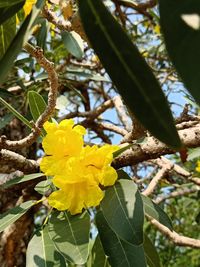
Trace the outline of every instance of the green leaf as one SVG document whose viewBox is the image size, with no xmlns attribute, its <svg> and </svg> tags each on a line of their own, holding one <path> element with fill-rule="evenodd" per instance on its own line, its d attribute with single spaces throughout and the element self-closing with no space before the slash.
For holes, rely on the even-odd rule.
<svg viewBox="0 0 200 267">
<path fill-rule="evenodd" d="M 0 26 L 0 59 L 2 58 L 9 46 L 11 42 L 12 41 L 16 31 L 16 18 L 14 17 L 12 17 L 1 25 Z"/>
<path fill-rule="evenodd" d="M 143 246 L 134 246 L 120 239 L 118 235 L 110 228 L 102 212 L 98 212 L 96 216 L 96 222 L 98 230 L 102 245 L 106 254 L 111 265 L 111 266 L 118 267 L 146 267 L 145 255 L 144 254 Z"/>
<path fill-rule="evenodd" d="M 161 28 L 164 35 L 167 50 L 172 61 L 175 67 L 183 81 L 186 87 L 199 105 L 200 103 L 200 92 L 199 88 L 200 80 L 199 70 L 200 54 L 199 46 L 200 40 L 200 25 L 199 21 L 200 17 L 200 4 L 199 0 L 184 0 L 180 1 L 168 0 L 159 0 L 160 18 Z"/>
<path fill-rule="evenodd" d="M 128 145 L 127 145 L 121 148 L 113 153 L 113 158 L 116 158 L 117 157 L 128 149 L 132 147 L 133 145 L 134 144 L 130 144 Z"/>
<path fill-rule="evenodd" d="M 24 2 L 24 0 L 11 0 L 13 1 L 7 0 L 1 0 L 0 3 L 0 8 L 6 7 L 10 7 L 14 5 L 18 4 L 22 2 Z"/>
<path fill-rule="evenodd" d="M 49 190 L 52 183 L 52 181 L 50 180 L 44 180 L 46 181 L 42 181 L 37 184 L 34 189 L 36 191 L 40 194 L 45 195 L 48 190 Z"/>
<path fill-rule="evenodd" d="M 190 149 L 188 155 L 187 161 L 188 159 L 188 161 L 193 160 L 200 157 L 200 148 L 193 148 L 195 149 Z"/>
<path fill-rule="evenodd" d="M 122 96 L 129 109 L 152 134 L 160 140 L 172 147 L 180 149 L 181 143 L 173 121 L 173 118 L 166 99 L 157 80 L 144 59 L 140 54 L 136 46 L 134 45 L 118 23 L 107 10 L 101 0 L 78 0 L 80 14 L 85 31 L 94 49 L 106 70 Z"/>
<path fill-rule="evenodd" d="M 31 129 L 32 129 L 32 124 L 23 116 L 15 109 L 2 98 L 0 96 L 0 103 L 2 103 L 6 108 L 10 110 L 11 114 L 12 113 L 21 121 Z"/>
<path fill-rule="evenodd" d="M 8 73 L 12 66 L 14 61 L 18 55 L 21 51 L 23 46 L 28 39 L 31 33 L 32 29 L 32 27 L 43 6 L 44 2 L 44 0 L 38 0 L 35 6 L 33 6 L 32 12 L 28 15 L 20 28 L 14 38 L 6 52 L 3 57 L 0 61 L 0 70 L 1 68 L 0 77 L 0 82 L 2 83 L 5 79 Z"/>
<path fill-rule="evenodd" d="M 123 170 L 119 169 L 121 170 L 117 170 L 118 178 L 119 179 L 123 179 L 132 180 L 130 176 Z"/>
<path fill-rule="evenodd" d="M 105 254 L 104 250 L 102 246 L 101 239 L 100 241 L 99 235 L 97 235 L 91 252 L 92 256 L 91 263 L 91 267 L 110 267 L 110 265 L 108 261 L 108 257 Z"/>
<path fill-rule="evenodd" d="M 35 179 L 39 178 L 45 175 L 42 173 L 33 173 L 35 174 L 31 174 L 20 177 L 15 178 L 9 181 L 4 184 L 3 185 L 4 188 L 7 188 L 13 185 L 18 184 L 20 183 L 29 181 Z"/>
<path fill-rule="evenodd" d="M 143 195 L 141 195 L 144 207 L 145 213 L 155 219 L 168 228 L 172 231 L 173 229 L 172 223 L 170 219 L 166 213 L 156 204 L 149 198 Z"/>
<path fill-rule="evenodd" d="M 37 46 L 41 47 L 44 51 L 46 47 L 46 41 L 48 29 L 48 21 L 45 19 L 43 19 L 40 24 L 41 25 L 36 37 L 37 39 Z"/>
<path fill-rule="evenodd" d="M 0 232 L 4 231 L 4 229 L 17 220 L 24 214 L 34 205 L 34 201 L 28 201 L 26 202 L 25 202 L 20 205 L 13 208 L 2 214 L 0 214 Z"/>
<path fill-rule="evenodd" d="M 47 105 L 46 104 L 42 96 L 36 92 L 34 91 L 29 91 L 28 94 L 28 100 L 31 113 L 34 121 L 38 121 L 37 120 L 41 114 L 45 111 Z"/>
<path fill-rule="evenodd" d="M 49 222 L 49 233 L 50 237 L 54 243 L 55 246 L 58 250 L 64 257 L 66 260 L 75 264 L 83 264 L 87 261 L 89 250 L 89 242 L 90 222 L 90 218 L 87 211 L 80 215 L 73 215 L 73 216 L 66 212 L 61 212 L 55 211 L 52 215 Z"/>
<path fill-rule="evenodd" d="M 134 245 L 141 245 L 143 242 L 143 226 L 144 218 L 143 205 L 141 197 L 137 189 L 137 187 L 132 181 L 126 180 L 120 180 L 115 185 L 111 187 L 106 190 L 104 199 L 101 203 L 101 207 L 103 214 L 109 225 L 112 229 L 121 239 L 126 241 Z"/>
<path fill-rule="evenodd" d="M 5 7 L 2 8 L 0 5 L 0 24 L 4 23 L 6 20 L 12 17 L 15 21 L 16 24 L 16 17 L 14 16 L 23 6 L 25 2 L 24 0 L 22 1 L 21 2 L 11 6 Z M 14 32 L 13 36 L 13 38 L 15 34 Z"/>
<path fill-rule="evenodd" d="M 79 59 L 81 59 L 83 57 L 84 51 L 84 46 L 83 41 L 79 34 L 74 31 L 70 31 L 72 32 L 62 32 L 62 39 L 65 46 L 68 51 L 75 57 Z"/>
<path fill-rule="evenodd" d="M 50 266 L 55 267 L 66 267 L 67 265 L 62 255 L 56 250 L 54 245 L 48 234 L 48 231 L 47 226 L 40 231 L 36 232 L 37 233 L 33 236 L 28 245 L 26 256 L 26 267 L 46 267 Z"/>
<path fill-rule="evenodd" d="M 147 235 L 144 235 L 144 243 L 143 245 L 146 259 L 149 266 L 150 267 L 161 267 L 160 260 L 158 252 L 157 252 L 155 247 L 152 243 L 150 239 L 149 239 Z"/>
</svg>

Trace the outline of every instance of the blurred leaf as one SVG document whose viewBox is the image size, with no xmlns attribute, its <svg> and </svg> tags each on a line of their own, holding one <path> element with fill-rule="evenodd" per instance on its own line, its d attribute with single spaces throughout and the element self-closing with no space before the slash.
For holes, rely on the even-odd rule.
<svg viewBox="0 0 200 267">
<path fill-rule="evenodd" d="M 24 2 L 24 0 L 10 0 L 12 1 L 6 0 L 1 0 L 0 3 L 0 8 L 5 7 L 10 7 L 14 5 L 18 4 L 22 2 Z"/>
<path fill-rule="evenodd" d="M 106 256 L 100 240 L 99 235 L 97 235 L 91 252 L 92 256 L 91 263 L 91 267 L 110 267 L 110 265 L 108 261 L 108 257 Z"/>
<path fill-rule="evenodd" d="M 5 7 L 1 7 L 1 2 L 0 5 L 0 24 L 2 24 L 7 20 L 12 17 L 13 17 L 13 18 L 16 25 L 16 17 L 14 16 L 23 6 L 25 2 L 25 0 L 24 0 L 20 2 L 15 4 L 16 5 L 13 5 Z M 15 33 L 15 31 L 13 35 L 12 37 L 14 37 Z"/>
<path fill-rule="evenodd" d="M 0 97 L 9 98 L 7 97 L 12 97 L 13 95 L 13 94 L 5 89 L 0 88 Z"/>
<path fill-rule="evenodd" d="M 73 215 L 73 216 L 66 212 L 61 212 L 55 211 L 52 215 L 49 222 L 49 233 L 50 237 L 54 243 L 55 246 L 58 250 L 64 257 L 66 260 L 75 264 L 84 264 L 87 260 L 89 252 L 89 242 L 90 222 L 90 218 L 87 212 L 85 212 L 79 215 Z"/>
<path fill-rule="evenodd" d="M 12 113 L 21 121 L 31 129 L 32 129 L 32 124 L 23 116 L 15 109 L 2 98 L 0 96 L 0 103 L 2 103 L 6 108 L 10 110 L 11 114 Z"/>
<path fill-rule="evenodd" d="M 2 214 L 0 214 L 0 232 L 4 231 L 4 229 L 17 220 L 24 214 L 33 206 L 34 202 L 35 201 L 29 201 L 25 202 L 20 205 L 13 208 Z"/>
<path fill-rule="evenodd" d="M 36 92 L 34 91 L 29 91 L 28 94 L 28 100 L 31 113 L 32 116 L 34 121 L 38 121 L 37 120 L 41 114 L 45 111 L 47 105 L 46 104 L 42 96 Z"/>
<path fill-rule="evenodd" d="M 118 23 L 112 16 L 100 0 L 86 0 L 84 1 L 78 0 L 80 14 L 85 31 L 94 49 L 101 61 L 126 103 L 129 109 L 154 136 L 165 143 L 175 148 L 181 148 L 181 143 L 173 121 L 173 118 L 166 99 L 157 80 L 144 59 L 140 54 L 136 46 L 131 41 Z"/>
<path fill-rule="evenodd" d="M 53 243 L 48 234 L 48 231 L 47 226 L 40 231 L 36 232 L 36 233 L 29 242 L 26 254 L 26 267 L 66 267 L 67 265 L 63 257 L 55 248 Z"/>
<path fill-rule="evenodd" d="M 146 260 L 149 266 L 150 267 L 161 267 L 160 260 L 158 252 L 157 252 L 155 247 L 152 243 L 151 241 L 145 233 L 144 238 L 144 244 L 143 244 Z"/>
<path fill-rule="evenodd" d="M 190 149 L 189 151 L 187 160 L 190 161 L 200 157 L 200 148 L 193 148 L 195 149 Z"/>
<path fill-rule="evenodd" d="M 66 109 L 66 108 L 69 103 L 68 98 L 64 95 L 59 95 L 61 96 L 57 97 L 56 103 L 56 107 L 55 108 L 59 110 L 61 110 Z"/>
<path fill-rule="evenodd" d="M 119 180 L 115 185 L 107 189 L 105 193 L 105 196 L 101 203 L 101 209 L 105 218 L 109 225 L 112 229 L 121 239 L 126 241 L 134 245 L 141 245 L 143 242 L 143 226 L 144 218 L 143 205 L 141 197 L 137 189 L 137 187 L 132 181 L 126 180 Z"/>
<path fill-rule="evenodd" d="M 0 118 L 0 129 L 4 128 L 5 126 L 11 122 L 13 118 L 13 114 L 6 114 L 6 115 Z"/>
<path fill-rule="evenodd" d="M 102 244 L 103 247 L 110 263 L 112 267 L 146 267 L 146 263 L 145 258 L 143 246 L 135 246 L 120 239 L 118 235 L 109 227 L 109 225 L 102 212 L 98 212 L 96 216 L 96 222 L 99 234 Z"/>
<path fill-rule="evenodd" d="M 199 88 L 200 80 L 199 72 L 200 52 L 199 48 L 200 38 L 200 2 L 197 0 L 184 0 L 180 1 L 168 0 L 159 0 L 160 20 L 162 31 L 164 35 L 167 50 L 174 65 L 179 74 L 186 86 L 188 90 L 197 102 L 200 105 L 200 92 Z"/>
<path fill-rule="evenodd" d="M 11 42 L 12 41 L 16 31 L 16 18 L 14 17 L 12 17 L 1 25 L 0 26 L 0 59 L 2 58 L 9 46 Z M 0 18 L 1 20 L 1 16 Z"/>
<path fill-rule="evenodd" d="M 18 31 L 10 45 L 3 57 L 0 61 L 0 70 L 1 68 L 0 77 L 0 82 L 2 83 L 5 79 L 8 73 L 12 66 L 14 61 L 18 55 L 21 51 L 23 46 L 28 39 L 31 33 L 32 29 L 32 27 L 38 15 L 39 14 L 44 3 L 44 0 L 38 0 L 35 6 L 33 7 L 32 12 L 28 15 Z"/>
<path fill-rule="evenodd" d="M 145 213 L 155 219 L 168 228 L 172 231 L 173 231 L 173 228 L 172 223 L 170 219 L 166 213 L 156 204 L 149 198 L 143 195 L 141 195 L 144 207 Z"/>
<path fill-rule="evenodd" d="M 42 173 L 33 173 L 35 174 L 31 174 L 20 177 L 15 178 L 9 181 L 4 184 L 3 185 L 4 188 L 7 188 L 13 185 L 18 184 L 20 183 L 29 181 L 35 179 L 39 178 L 43 176 L 46 176 Z"/>
<path fill-rule="evenodd" d="M 42 181 L 37 184 L 34 189 L 36 191 L 40 194 L 45 195 L 45 193 L 49 190 L 52 183 L 52 181 L 50 180 L 44 180 L 46 181 Z"/>
<path fill-rule="evenodd" d="M 62 32 L 62 39 L 67 50 L 75 57 L 79 59 L 81 59 L 83 57 L 84 51 L 84 46 L 83 41 L 79 34 L 74 31 L 70 31 L 72 32 Z"/>
</svg>

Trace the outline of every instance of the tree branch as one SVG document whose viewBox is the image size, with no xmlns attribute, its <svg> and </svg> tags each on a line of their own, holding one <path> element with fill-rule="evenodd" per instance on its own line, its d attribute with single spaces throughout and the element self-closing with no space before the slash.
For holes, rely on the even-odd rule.
<svg viewBox="0 0 200 267">
<path fill-rule="evenodd" d="M 48 104 L 43 114 L 39 117 L 34 126 L 31 133 L 26 137 L 18 141 L 14 141 L 6 140 L 6 138 L 0 138 L 0 148 L 4 148 L 12 150 L 15 150 L 23 147 L 27 147 L 33 144 L 36 140 L 40 133 L 44 123 L 49 119 L 52 114 L 53 114 L 56 103 L 57 92 L 58 88 L 58 77 L 56 72 L 54 68 L 54 64 L 48 60 L 44 57 L 42 49 L 38 47 L 36 48 L 35 48 L 31 45 L 27 43 L 24 47 L 28 53 L 29 53 L 34 57 L 35 57 L 38 63 L 47 71 L 50 83 L 50 90 L 48 96 Z"/>
</svg>

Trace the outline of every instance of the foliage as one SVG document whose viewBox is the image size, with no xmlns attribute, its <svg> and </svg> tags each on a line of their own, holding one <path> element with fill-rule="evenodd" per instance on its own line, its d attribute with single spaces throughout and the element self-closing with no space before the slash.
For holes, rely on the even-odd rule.
<svg viewBox="0 0 200 267">
<path fill-rule="evenodd" d="M 0 219 L 0 228 L 9 238 L 9 232 L 26 230 L 16 242 L 26 237 L 25 248 L 15 252 L 21 254 L 26 250 L 26 266 L 85 266 L 89 267 L 112 266 L 160 267 L 199 266 L 198 247 L 199 229 L 199 164 L 200 160 L 199 143 L 199 60 L 199 40 L 200 26 L 199 11 L 200 5 L 197 0 L 179 2 L 170 0 L 151 1 L 105 1 L 101 0 L 35 1 L 14 0 L 16 1 L 0 1 L 0 97 L 1 109 L 0 168 L 2 203 Z M 14 266 L 25 266 L 25 261 L 19 263 L 15 258 L 9 259 L 10 252 L 1 260 Z M 191 243 L 182 243 L 181 235 L 193 237 Z M 176 231 L 179 239 L 173 244 L 169 239 Z M 183 109 L 178 99 L 184 96 L 187 104 Z M 15 125 L 18 130 L 17 142 L 12 130 Z M 17 221 L 21 226 L 12 231 L 11 225 L 17 225 Z M 158 231 L 151 227 L 151 223 L 158 226 Z M 159 156 L 173 154 L 163 159 Z M 150 194 L 144 192 L 152 187 Z M 5 254 L 0 248 L 0 257 Z M 111 143 L 121 143 L 120 147 Z M 192 131 L 191 140 L 188 131 Z M 34 220 L 26 219 L 26 215 Z"/>
</svg>

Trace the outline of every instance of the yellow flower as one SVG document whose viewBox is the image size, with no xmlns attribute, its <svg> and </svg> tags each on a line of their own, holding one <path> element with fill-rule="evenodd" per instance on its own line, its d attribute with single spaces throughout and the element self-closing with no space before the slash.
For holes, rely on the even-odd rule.
<svg viewBox="0 0 200 267">
<path fill-rule="evenodd" d="M 98 206 L 104 195 L 102 191 L 96 184 L 97 183 L 93 183 L 81 182 L 83 183 L 65 184 L 65 185 L 62 189 L 54 192 L 49 196 L 48 201 L 50 205 L 58 210 L 69 210 L 72 215 L 82 212 L 83 208 Z"/>
<path fill-rule="evenodd" d="M 32 6 L 35 4 L 37 0 L 26 0 L 26 1 L 23 7 L 24 11 L 25 17 L 28 16 L 32 9 Z"/>
<path fill-rule="evenodd" d="M 91 172 L 93 175 L 96 182 L 100 184 L 105 186 L 109 186 L 114 184 L 117 178 L 117 174 L 115 169 L 112 167 L 110 165 L 113 159 L 113 152 L 117 151 L 119 148 L 118 146 L 110 145 L 105 145 L 99 148 L 96 145 L 91 147 L 87 146 L 86 146 L 82 152 L 83 161 L 82 159 L 82 161 L 86 169 L 86 172 Z"/>
<path fill-rule="evenodd" d="M 47 175 L 53 176 L 52 183 L 59 189 L 51 194 L 48 199 L 50 205 L 59 210 L 69 210 L 72 214 L 76 214 L 82 212 L 83 208 L 87 208 L 99 205 L 104 195 L 104 193 L 100 186 L 109 186 L 114 184 L 117 178 L 117 173 L 111 165 L 113 158 L 113 152 L 119 149 L 119 146 L 105 145 L 99 148 L 95 145 L 91 147 L 89 146 L 83 147 L 83 136 L 85 133 L 85 128 L 81 126 L 74 126 L 73 120 L 64 120 L 58 124 L 54 122 L 47 122 L 43 125 L 47 133 L 43 140 L 42 145 L 47 156 L 43 157 L 40 166 L 41 170 Z"/>
<path fill-rule="evenodd" d="M 199 172 L 200 172 L 200 160 L 198 160 L 197 163 L 196 171 Z"/>
<path fill-rule="evenodd" d="M 62 157 L 73 156 L 79 155 L 82 149 L 83 145 L 83 136 L 86 132 L 85 128 L 81 126 L 74 126 L 74 121 L 71 119 L 67 120 L 64 120 L 57 124 L 54 122 L 46 122 L 44 125 L 44 129 L 46 130 L 47 134 L 44 138 L 42 143 L 44 150 L 47 155 L 51 155 L 56 156 L 60 158 Z"/>
</svg>

